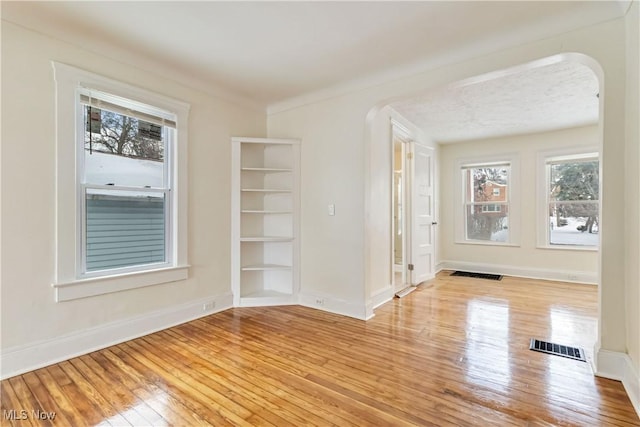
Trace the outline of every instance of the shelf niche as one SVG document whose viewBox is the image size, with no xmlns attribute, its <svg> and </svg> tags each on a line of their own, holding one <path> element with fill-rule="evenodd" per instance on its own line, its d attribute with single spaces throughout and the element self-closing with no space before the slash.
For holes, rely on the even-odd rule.
<svg viewBox="0 0 640 427">
<path fill-rule="evenodd" d="M 299 156 L 300 140 L 232 137 L 232 288 L 235 306 L 251 306 L 293 304 L 297 303 L 299 288 Z"/>
</svg>

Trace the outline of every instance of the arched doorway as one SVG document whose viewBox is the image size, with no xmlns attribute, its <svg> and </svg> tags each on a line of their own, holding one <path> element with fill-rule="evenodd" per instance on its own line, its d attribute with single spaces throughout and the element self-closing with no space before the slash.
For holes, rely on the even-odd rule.
<svg viewBox="0 0 640 427">
<path fill-rule="evenodd" d="M 366 251 L 367 267 L 368 300 L 373 301 L 373 306 L 392 296 L 393 268 L 391 261 L 393 257 L 393 203 L 392 191 L 393 183 L 392 152 L 389 121 L 397 111 L 393 107 L 415 96 L 421 96 L 434 90 L 432 88 L 422 92 L 390 98 L 380 101 L 369 113 L 367 123 L 368 164 L 366 181 L 367 195 Z M 588 68 L 597 81 L 599 98 L 595 100 L 599 116 L 593 126 L 594 139 L 597 152 L 602 152 L 603 136 L 603 107 L 604 81 L 602 69 L 596 61 L 586 55 L 574 53 L 561 54 L 473 77 L 448 84 L 446 88 L 461 89 L 507 77 L 549 67 L 566 62 L 576 63 Z M 598 250 L 594 258 L 593 282 L 598 284 L 600 295 L 602 251 Z M 440 227 L 453 227 L 451 223 L 455 215 L 445 215 L 440 222 Z M 571 273 L 564 273 L 564 280 L 580 281 L 581 277 L 576 277 Z M 598 210 L 598 219 L 601 225 L 607 219 L 602 217 L 601 206 Z M 531 250 L 538 250 L 536 243 Z M 453 232 L 448 238 L 454 239 Z M 600 329 L 597 334 L 600 341 Z M 531 169 L 535 172 L 537 166 Z M 386 264 L 386 269 L 380 266 Z"/>
</svg>

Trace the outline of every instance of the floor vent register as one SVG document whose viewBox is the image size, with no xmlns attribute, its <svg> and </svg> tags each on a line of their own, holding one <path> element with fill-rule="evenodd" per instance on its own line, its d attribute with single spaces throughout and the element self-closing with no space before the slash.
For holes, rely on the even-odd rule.
<svg viewBox="0 0 640 427">
<path fill-rule="evenodd" d="M 544 341 L 532 338 L 530 342 L 530 350 L 536 351 L 559 356 L 581 361 L 586 362 L 585 354 L 583 349 Z"/>
<path fill-rule="evenodd" d="M 495 280 L 497 281 L 502 280 L 502 275 L 482 273 L 469 272 L 463 271 L 456 271 L 450 275 L 452 276 L 456 276 L 476 278 L 484 279 L 489 280 Z"/>
</svg>

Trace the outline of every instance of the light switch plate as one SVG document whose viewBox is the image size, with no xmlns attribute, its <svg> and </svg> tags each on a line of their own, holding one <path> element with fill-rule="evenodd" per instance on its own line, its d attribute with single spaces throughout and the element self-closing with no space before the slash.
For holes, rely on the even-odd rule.
<svg viewBox="0 0 640 427">
<path fill-rule="evenodd" d="M 329 204 L 328 207 L 328 215 L 330 216 L 334 216 L 335 214 L 335 204 Z"/>
</svg>

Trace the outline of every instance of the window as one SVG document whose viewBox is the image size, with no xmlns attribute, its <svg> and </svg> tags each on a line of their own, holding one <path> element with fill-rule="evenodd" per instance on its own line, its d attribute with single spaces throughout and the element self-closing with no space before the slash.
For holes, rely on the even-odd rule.
<svg viewBox="0 0 640 427">
<path fill-rule="evenodd" d="M 82 261 L 80 276 L 89 277 L 168 266 L 172 263 L 172 240 L 169 231 L 172 225 L 171 192 L 171 154 L 173 150 L 175 129 L 175 115 L 131 100 L 115 99 L 111 95 L 86 89 L 78 89 L 78 108 L 85 126 L 77 136 L 76 141 L 83 155 L 77 157 L 78 183 L 82 207 L 80 257 Z"/>
<path fill-rule="evenodd" d="M 57 301 L 62 301 L 186 279 L 188 275 L 187 252 L 187 187 L 186 174 L 188 105 L 178 101 L 63 64 L 53 62 L 56 90 L 56 257 L 57 265 L 54 283 Z"/>
<path fill-rule="evenodd" d="M 556 247 L 597 247 L 599 243 L 599 161 L 597 152 L 578 155 L 547 157 L 545 161 L 546 200 L 545 223 L 546 245 Z"/>
<path fill-rule="evenodd" d="M 509 199 L 510 163 L 496 164 L 463 165 L 461 169 L 464 186 L 464 210 L 465 240 L 506 243 L 510 241 L 509 230 Z"/>
<path fill-rule="evenodd" d="M 482 212 L 500 212 L 502 208 L 500 205 L 491 204 L 489 205 L 482 205 Z"/>
</svg>

